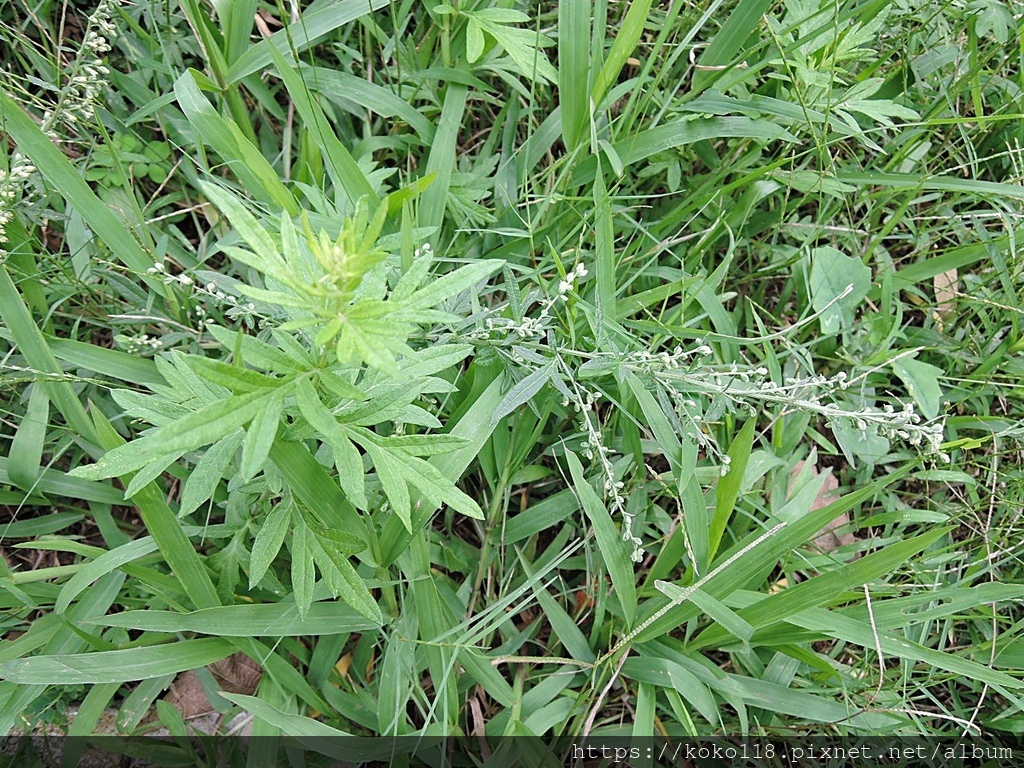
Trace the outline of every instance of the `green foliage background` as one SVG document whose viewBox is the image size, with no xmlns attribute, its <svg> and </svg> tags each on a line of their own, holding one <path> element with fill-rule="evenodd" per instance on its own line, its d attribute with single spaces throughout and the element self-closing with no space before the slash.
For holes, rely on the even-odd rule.
<svg viewBox="0 0 1024 768">
<path fill-rule="evenodd" d="M 1001 1 L 723 0 L 698 3 L 439 3 L 321 0 L 303 8 L 256 1 L 71 5 L 0 3 L 3 262 L 0 266 L 1 546 L 0 732 L 60 719 L 70 701 L 81 704 L 69 732 L 89 734 L 109 706 L 122 733 L 134 733 L 176 675 L 242 653 L 263 670 L 251 694 L 225 693 L 203 672 L 212 704 L 226 717 L 251 712 L 254 734 L 706 735 L 715 733 L 996 734 L 1022 730 L 1019 554 L 1022 264 L 1019 253 L 1024 36 L 1020 9 Z M 164 702 L 157 721 L 178 735 L 188 727 Z"/>
</svg>

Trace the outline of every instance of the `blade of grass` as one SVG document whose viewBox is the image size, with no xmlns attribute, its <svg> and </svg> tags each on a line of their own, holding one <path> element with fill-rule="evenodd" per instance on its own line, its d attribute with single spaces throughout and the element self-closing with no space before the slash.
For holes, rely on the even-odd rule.
<svg viewBox="0 0 1024 768">
<path fill-rule="evenodd" d="M 133 233 L 126 228 L 123 220 L 98 198 L 82 178 L 82 174 L 8 95 L 0 90 L 0 125 L 47 180 L 82 217 L 92 231 L 100 237 L 119 261 L 144 278 L 149 289 L 158 295 L 165 295 L 165 287 L 160 280 L 147 277 L 145 272 L 154 262 L 152 255 L 153 245 L 148 239 L 148 231 Z"/>
<path fill-rule="evenodd" d="M 590 109 L 589 99 L 590 49 L 590 29 L 591 3 L 580 0 L 563 0 L 558 6 L 558 94 L 562 126 L 563 141 L 568 152 L 574 151 L 583 139 L 589 135 Z"/>
<path fill-rule="evenodd" d="M 259 150 L 243 134 L 236 125 L 216 112 L 198 88 L 195 71 L 188 70 L 175 81 L 174 90 L 179 104 L 189 121 L 195 129 L 197 142 L 207 144 L 215 149 L 246 189 L 263 201 L 296 216 L 301 212 L 294 196 L 283 183 L 274 169 Z"/>
<path fill-rule="evenodd" d="M 739 615 L 757 630 L 762 630 L 808 608 L 818 608 L 839 600 L 844 593 L 891 572 L 948 533 L 949 528 L 942 528 L 895 543 L 856 561 L 769 596 L 755 605 L 740 610 Z M 725 629 L 713 625 L 692 640 L 690 646 L 695 649 L 714 646 L 725 640 Z"/>
<path fill-rule="evenodd" d="M 593 189 L 595 212 L 595 253 L 596 263 L 595 267 L 597 286 L 597 306 L 601 317 L 610 321 L 617 317 L 616 302 L 616 280 L 617 266 L 615 250 L 615 234 L 610 195 L 606 187 L 601 164 L 599 159 Z M 599 321 L 598 328 L 604 330 L 604 323 Z"/>
<path fill-rule="evenodd" d="M 436 174 L 433 184 L 422 193 L 419 204 L 418 226 L 438 229 L 443 221 L 450 191 L 451 179 L 455 166 L 458 135 L 465 112 L 468 90 L 466 86 L 454 83 L 448 83 L 435 138 L 428 157 L 424 175 Z"/>
<path fill-rule="evenodd" d="M 42 373 L 63 377 L 63 371 L 50 350 L 43 335 L 34 321 L 3 264 L 0 264 L 0 314 L 19 349 L 31 367 Z M 98 439 L 94 427 L 77 395 L 69 383 L 64 381 L 47 381 L 41 383 L 51 401 L 76 433 L 91 443 L 97 443 Z M 5 96 L 0 92 L 0 104 Z"/>
<path fill-rule="evenodd" d="M 680 120 L 636 133 L 613 144 L 613 149 L 624 166 L 629 166 L 658 153 L 704 140 L 732 137 L 744 137 L 764 141 L 798 141 L 796 136 L 776 124 L 766 120 L 743 117 L 721 117 L 691 120 Z M 573 178 L 573 183 L 581 185 L 591 182 L 595 178 L 597 170 L 597 157 L 591 157 L 581 162 Z"/>
<path fill-rule="evenodd" d="M 709 534 L 709 557 L 714 558 L 729 520 L 735 507 L 746 468 L 751 452 L 756 424 L 756 419 L 750 418 L 744 425 L 731 444 L 728 453 L 730 458 L 729 471 L 719 482 L 716 488 L 716 504 Z"/>
<path fill-rule="evenodd" d="M 566 450 L 565 455 L 573 482 L 573 487 L 583 509 L 592 524 L 598 546 L 618 597 L 627 625 L 632 626 L 635 620 L 637 604 L 636 588 L 630 549 L 622 539 L 604 503 L 585 478 L 582 465 L 573 451 Z"/>
<path fill-rule="evenodd" d="M 49 418 L 49 401 L 43 383 L 37 383 L 32 389 L 26 412 L 11 443 L 8 465 L 8 474 L 14 484 L 26 490 L 33 488 L 41 473 L 41 461 L 46 438 Z"/>
<path fill-rule="evenodd" d="M 205 609 L 183 614 L 165 611 L 140 610 L 123 612 L 91 620 L 89 623 L 155 632 L 188 632 L 229 637 L 280 637 L 310 635 L 331 635 L 365 631 L 379 626 L 344 604 L 332 601 L 312 603 L 304 618 L 300 618 L 297 606 L 293 604 L 234 605 Z"/>
<path fill-rule="evenodd" d="M 231 66 L 226 76 L 229 84 L 250 75 L 259 72 L 271 63 L 270 46 L 274 46 L 279 53 L 288 54 L 293 44 L 296 52 L 301 52 L 316 40 L 333 31 L 387 5 L 390 0 L 339 0 L 305 13 L 296 24 L 291 24 L 274 34 L 269 38 L 249 47 Z"/>
<path fill-rule="evenodd" d="M 195 669 L 224 659 L 234 651 L 233 645 L 223 640 L 212 638 L 178 641 L 174 644 L 71 655 L 43 655 L 0 664 L 0 676 L 11 682 L 32 685 L 71 685 L 116 683 L 148 679 L 171 673 Z"/>
<path fill-rule="evenodd" d="M 712 70 L 726 67 L 754 34 L 764 15 L 772 5 L 772 0 L 741 0 L 698 59 L 691 85 L 691 93 L 698 93 L 706 89 L 714 80 L 718 73 Z"/>
<path fill-rule="evenodd" d="M 54 612 L 59 615 L 65 613 L 72 601 L 99 579 L 121 566 L 132 562 L 157 550 L 157 543 L 150 537 L 143 537 L 115 549 L 103 553 L 87 564 L 64 585 L 54 605 Z"/>
<path fill-rule="evenodd" d="M 338 138 L 322 109 L 313 98 L 294 65 L 273 45 L 268 50 L 279 75 L 305 125 L 328 161 L 328 169 L 336 189 L 344 193 L 353 211 L 360 198 L 367 197 L 372 204 L 380 202 L 373 188 L 347 149 Z"/>
<path fill-rule="evenodd" d="M 204 564 L 183 531 L 180 522 L 168 506 L 160 489 L 155 483 L 150 483 L 138 491 L 133 499 L 146 526 L 181 586 L 197 608 L 207 608 L 220 605 L 220 601 Z M 113 428 L 97 407 L 92 410 L 96 430 L 102 446 L 109 451 L 125 444 L 124 440 Z"/>
</svg>

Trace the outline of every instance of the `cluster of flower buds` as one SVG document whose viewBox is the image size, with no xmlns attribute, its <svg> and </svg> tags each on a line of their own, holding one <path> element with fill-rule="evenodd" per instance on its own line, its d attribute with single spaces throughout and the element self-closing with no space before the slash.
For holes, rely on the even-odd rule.
<svg viewBox="0 0 1024 768">
<path fill-rule="evenodd" d="M 166 266 L 161 262 L 156 262 L 146 270 L 147 274 L 162 276 L 164 284 L 171 285 L 176 284 L 189 288 L 196 296 L 210 300 L 224 310 L 225 314 L 231 317 L 239 317 L 248 323 L 264 319 L 258 313 L 255 303 L 240 301 L 236 296 L 226 292 L 211 281 L 203 285 L 184 273 L 173 275 L 168 272 Z M 199 303 L 193 311 L 200 326 L 215 322 L 208 317 L 208 310 Z"/>
<path fill-rule="evenodd" d="M 37 170 L 21 153 L 15 153 L 11 159 L 11 166 L 9 171 L 0 171 L 0 247 L 7 242 L 6 229 L 13 217 L 14 207 L 23 196 L 25 184 Z M 0 257 L 6 255 L 0 248 Z"/>
<path fill-rule="evenodd" d="M 100 57 L 111 50 L 107 39 L 116 33 L 116 28 L 111 21 L 111 13 L 118 0 L 100 0 L 88 21 L 81 46 L 69 69 L 70 74 L 58 94 L 56 105 L 43 113 L 40 129 L 54 142 L 61 138 L 56 128 L 60 122 L 73 127 L 80 119 L 89 120 L 94 117 L 94 105 L 105 87 L 110 72 Z M 25 185 L 37 170 L 26 157 L 17 152 L 12 155 L 9 171 L 0 171 L 0 263 L 6 257 L 6 251 L 1 247 L 7 242 L 6 229 L 13 217 L 15 206 L 26 200 Z"/>
</svg>

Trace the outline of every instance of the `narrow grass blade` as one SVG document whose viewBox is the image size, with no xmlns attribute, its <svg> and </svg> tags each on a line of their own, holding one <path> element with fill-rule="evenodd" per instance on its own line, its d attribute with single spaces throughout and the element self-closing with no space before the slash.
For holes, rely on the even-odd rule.
<svg viewBox="0 0 1024 768">
<path fill-rule="evenodd" d="M 610 88 L 616 81 L 629 56 L 633 53 L 644 31 L 653 0 L 639 0 L 630 3 L 626 14 L 618 30 L 608 55 L 594 82 L 591 92 L 591 99 L 594 106 L 599 106 Z"/>
<path fill-rule="evenodd" d="M 99 556 L 72 577 L 63 587 L 54 605 L 54 613 L 63 614 L 74 599 L 91 586 L 95 581 L 121 566 L 132 562 L 157 550 L 157 544 L 152 538 L 147 536 L 106 552 Z"/>
<path fill-rule="evenodd" d="M 721 563 L 702 579 L 699 587 L 721 601 L 732 592 L 763 576 L 780 557 L 809 540 L 837 516 L 871 497 L 878 489 L 874 487 L 867 487 L 851 493 L 820 509 L 807 514 L 795 522 L 783 525 L 771 535 L 759 532 L 751 535 L 721 556 Z M 661 601 L 645 603 L 645 611 L 648 615 L 633 632 L 631 640 L 644 642 L 668 631 L 697 614 L 699 610 L 693 604 L 667 605 Z M 894 479 L 892 475 L 884 479 L 890 482 Z"/>
<path fill-rule="evenodd" d="M 639 132 L 612 145 L 622 164 L 627 167 L 658 153 L 704 140 L 732 137 L 745 137 L 763 141 L 797 141 L 797 137 L 774 123 L 766 120 L 743 117 L 722 117 L 690 120 L 679 120 Z M 582 185 L 594 180 L 597 170 L 597 157 L 592 157 L 580 163 L 572 182 Z"/>
<path fill-rule="evenodd" d="M 259 72 L 272 62 L 269 46 L 274 46 L 281 55 L 289 53 L 293 47 L 299 53 L 314 41 L 331 32 L 387 5 L 390 0 L 337 0 L 319 7 L 314 11 L 308 11 L 300 18 L 299 22 L 273 34 L 270 38 L 251 46 L 236 60 L 227 73 L 228 82 L 235 82 L 249 75 Z"/>
<path fill-rule="evenodd" d="M 531 400 L 552 377 L 555 373 L 555 362 L 551 362 L 527 375 L 510 389 L 491 417 L 494 426 L 503 418 Z"/>
<path fill-rule="evenodd" d="M 419 208 L 418 225 L 422 227 L 439 228 L 443 220 L 450 191 L 451 179 L 455 166 L 458 135 L 464 115 L 468 93 L 467 86 L 449 82 L 447 88 L 437 129 L 423 175 L 437 174 L 434 183 L 424 191 L 420 199 Z"/>
<path fill-rule="evenodd" d="M 873 649 L 878 645 L 884 654 L 942 669 L 970 680 L 977 680 L 987 683 L 1012 699 L 1016 698 L 1010 692 L 1024 688 L 1024 681 L 1010 675 L 954 654 L 933 649 L 887 633 L 876 633 L 868 621 L 861 621 L 821 608 L 806 610 L 790 618 L 789 622 L 806 629 L 867 648 Z"/>
<path fill-rule="evenodd" d="M 125 227 L 123 218 L 119 217 L 99 199 L 82 178 L 82 174 L 8 95 L 0 90 L 0 121 L 6 134 L 10 136 L 22 151 L 88 224 L 91 230 L 101 236 L 116 258 L 129 268 L 142 275 L 153 264 L 152 245 L 144 233 L 133 233 Z M 160 280 L 146 279 L 150 289 L 161 296 L 166 292 Z M 143 246 L 137 239 L 142 238 Z M 1 304 L 6 307 L 6 300 Z"/>
<path fill-rule="evenodd" d="M 772 5 L 772 0 L 741 0 L 698 59 L 697 63 L 698 69 L 692 77 L 691 91 L 696 94 L 708 87 L 718 73 L 713 70 L 729 65 L 758 27 L 764 15 Z"/>
<path fill-rule="evenodd" d="M 1024 189 L 1021 185 L 972 179 L 957 178 L 950 176 L 932 176 L 917 174 L 873 171 L 855 172 L 839 170 L 836 174 L 836 179 L 847 184 L 872 187 L 879 186 L 900 189 L 955 192 L 981 197 L 1007 198 L 1024 201 Z"/>
<path fill-rule="evenodd" d="M 617 263 L 615 249 L 615 235 L 610 194 L 606 186 L 600 163 L 598 161 L 598 169 L 593 188 L 595 212 L 595 253 L 596 263 L 595 267 L 597 287 L 597 305 L 600 315 L 609 322 L 617 317 L 616 304 L 616 286 Z M 604 328 L 604 323 L 599 323 L 600 328 Z"/>
<path fill-rule="evenodd" d="M 54 469 L 44 469 L 35 484 L 35 491 L 42 494 L 72 498 L 102 504 L 121 504 L 124 500 L 123 491 L 101 482 L 90 481 L 71 476 Z M 7 472 L 8 458 L 0 456 L 0 484 L 9 484 L 10 480 Z"/>
<path fill-rule="evenodd" d="M 179 104 L 196 131 L 197 140 L 209 144 L 229 166 L 245 188 L 264 202 L 272 204 L 294 216 L 300 212 L 296 199 L 283 183 L 276 172 L 259 150 L 243 134 L 236 125 L 219 115 L 202 94 L 192 71 L 185 71 L 175 83 L 174 90 Z"/>
<path fill-rule="evenodd" d="M 49 416 L 49 399 L 42 384 L 38 383 L 32 388 L 25 416 L 22 418 L 11 444 L 8 465 L 8 474 L 13 483 L 26 490 L 32 489 L 41 472 L 41 459 L 46 438 Z"/>
<path fill-rule="evenodd" d="M 891 572 L 948 533 L 950 529 L 940 528 L 921 535 L 903 540 L 856 561 L 769 596 L 762 601 L 740 611 L 745 620 L 759 630 L 786 620 L 790 616 L 807 609 L 824 607 L 836 600 L 847 591 L 853 589 Z M 720 630 L 713 626 L 692 641 L 695 648 L 707 647 L 723 640 Z"/>
<path fill-rule="evenodd" d="M 43 655 L 0 664 L 0 677 L 15 683 L 37 685 L 83 685 L 113 683 L 142 680 L 202 667 L 228 657 L 235 649 L 227 641 L 211 638 L 179 641 L 174 644 L 72 655 Z"/>
<path fill-rule="evenodd" d="M 562 126 L 563 141 L 568 152 L 575 150 L 583 137 L 587 136 L 590 119 L 589 88 L 590 56 L 590 21 L 592 4 L 584 0 L 563 0 L 558 6 L 558 94 Z"/>
<path fill-rule="evenodd" d="M 728 453 L 730 460 L 729 471 L 719 482 L 716 488 L 716 504 L 709 534 L 709 557 L 714 558 L 729 520 L 734 509 L 751 451 L 756 423 L 756 419 L 750 417 L 736 436 L 730 446 Z"/>
<path fill-rule="evenodd" d="M 310 635 L 330 635 L 367 631 L 380 625 L 367 619 L 345 604 L 331 601 L 312 603 L 304 617 L 300 617 L 297 604 L 292 603 L 224 606 L 185 613 L 146 610 L 128 611 L 91 620 L 93 624 L 156 632 L 193 632 L 201 634 L 229 637 L 280 637 Z"/>
<path fill-rule="evenodd" d="M 289 94 L 307 129 L 319 146 L 328 162 L 328 166 L 335 187 L 344 193 L 353 209 L 360 198 L 367 197 L 373 204 L 379 200 L 373 188 L 347 149 L 338 138 L 322 109 L 313 98 L 295 67 L 273 45 L 268 50 L 276 68 Z"/>
<path fill-rule="evenodd" d="M 632 626 L 635 620 L 637 604 L 636 590 L 630 548 L 616 529 L 609 512 L 604 503 L 584 477 L 583 468 L 579 460 L 573 452 L 566 450 L 565 455 L 573 481 L 573 486 L 584 511 L 591 522 L 598 545 L 619 599 L 627 625 Z"/>
<path fill-rule="evenodd" d="M 22 354 L 33 368 L 44 374 L 52 374 L 58 377 L 63 376 L 63 372 L 47 345 L 46 341 L 19 294 L 4 265 L 0 263 L 0 314 Z M 69 383 L 62 381 L 50 381 L 42 384 L 51 400 L 77 434 L 93 443 L 97 442 L 96 432 L 81 402 Z M 8 98 L 0 92 L 0 100 Z"/>
</svg>

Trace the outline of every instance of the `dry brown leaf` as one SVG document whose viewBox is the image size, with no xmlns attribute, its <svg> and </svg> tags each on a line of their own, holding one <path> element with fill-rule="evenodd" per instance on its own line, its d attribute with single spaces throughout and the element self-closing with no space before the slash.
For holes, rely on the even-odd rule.
<svg viewBox="0 0 1024 768">
<path fill-rule="evenodd" d="M 958 271 L 954 268 L 935 275 L 933 281 L 935 296 L 935 319 L 947 319 L 953 312 L 955 298 L 959 292 Z"/>
<path fill-rule="evenodd" d="M 857 538 L 851 531 L 837 536 L 835 531 L 849 525 L 850 518 L 848 513 L 843 513 L 835 518 L 814 536 L 813 542 L 814 548 L 822 552 L 829 553 L 836 551 L 839 547 L 856 542 Z M 823 508 L 834 500 L 835 493 L 839 487 L 838 479 L 829 470 L 816 497 L 812 503 L 809 511 L 815 511 Z M 803 470 L 805 462 L 801 461 L 791 470 L 790 475 L 791 484 L 798 478 Z M 816 466 L 812 466 L 810 471 L 813 477 L 820 476 Z"/>
<path fill-rule="evenodd" d="M 258 664 L 243 653 L 238 652 L 211 665 L 209 669 L 214 678 L 222 687 L 225 692 L 247 695 L 251 695 L 255 692 L 262 675 L 262 669 Z"/>
<path fill-rule="evenodd" d="M 225 692 L 251 695 L 255 692 L 262 675 L 262 668 L 243 653 L 236 653 L 209 666 L 209 670 L 214 679 Z M 173 682 L 164 700 L 176 708 L 184 720 L 190 720 L 214 713 L 215 709 L 208 698 L 198 675 L 194 669 L 180 674 Z M 150 713 L 145 720 L 149 721 L 155 720 L 155 713 Z"/>
<path fill-rule="evenodd" d="M 192 669 L 179 675 L 172 684 L 169 691 L 163 700 L 176 708 L 186 721 L 212 712 L 214 708 L 207 697 L 197 673 Z"/>
</svg>

